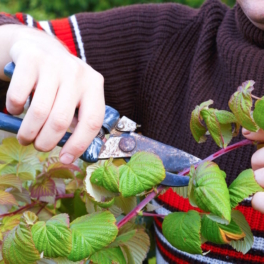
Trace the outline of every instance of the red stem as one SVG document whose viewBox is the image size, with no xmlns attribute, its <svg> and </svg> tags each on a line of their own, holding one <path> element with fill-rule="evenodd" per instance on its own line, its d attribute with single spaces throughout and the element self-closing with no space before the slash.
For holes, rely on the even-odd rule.
<svg viewBox="0 0 264 264">
<path fill-rule="evenodd" d="M 74 194 L 63 194 L 65 195 L 60 195 L 56 196 L 56 200 L 61 199 L 69 198 L 73 198 L 74 196 Z"/>
<path fill-rule="evenodd" d="M 122 226 L 135 216 L 151 201 L 158 193 L 162 191 L 164 187 L 162 186 L 158 186 L 156 190 L 151 192 L 146 198 L 142 201 L 129 213 L 122 219 L 120 221 L 117 225 L 118 229 L 119 228 Z"/>
<path fill-rule="evenodd" d="M 11 216 L 19 213 L 22 211 L 26 210 L 33 207 L 39 203 L 39 201 L 35 201 L 30 204 L 28 204 L 20 208 L 13 212 L 8 213 L 0 215 L 0 218 L 7 216 Z M 56 197 L 56 200 L 60 199 L 69 198 L 73 198 L 74 196 L 74 194 L 63 194 L 65 195 L 60 195 Z M 39 211 L 37 212 L 37 216 L 40 212 L 45 206 L 43 207 L 41 207 Z"/>
<path fill-rule="evenodd" d="M 13 212 L 0 215 L 0 218 L 7 216 L 11 216 L 17 214 L 22 211 L 30 208 L 36 206 L 34 205 L 38 204 L 38 201 L 36 201 L 30 204 L 28 204 L 24 206 Z"/>
<path fill-rule="evenodd" d="M 36 214 L 36 215 L 40 215 L 38 214 L 45 208 L 46 204 L 43 204 L 40 208 Z"/>
<path fill-rule="evenodd" d="M 119 228 L 121 227 L 134 217 L 139 214 L 140 211 L 157 195 L 163 190 L 167 187 L 160 185 L 157 189 L 153 191 L 143 200 L 129 213 L 117 224 L 118 229 Z M 197 164 L 195 167 L 197 167 L 199 163 L 206 161 L 211 161 L 229 152 L 239 148 L 247 145 L 254 144 L 254 142 L 246 139 L 229 146 L 224 149 L 222 149 L 211 155 Z M 186 175 L 190 172 L 190 168 L 185 169 L 178 174 L 180 175 Z"/>
</svg>

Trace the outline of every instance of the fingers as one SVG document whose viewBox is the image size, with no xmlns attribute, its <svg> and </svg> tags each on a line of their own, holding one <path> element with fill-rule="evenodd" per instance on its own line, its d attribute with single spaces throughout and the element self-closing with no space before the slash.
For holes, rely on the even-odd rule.
<svg viewBox="0 0 264 264">
<path fill-rule="evenodd" d="M 256 210 L 262 212 L 260 213 L 264 213 L 264 192 L 257 192 L 253 197 L 251 203 L 252 203 L 252 207 Z M 264 165 L 261 165 L 259 169 L 255 170 L 255 178 L 257 182 L 260 186 L 264 188 Z M 255 152 L 258 153 L 259 151 Z M 263 160 L 262 163 L 264 163 Z"/>
<path fill-rule="evenodd" d="M 251 159 L 251 164 L 252 168 L 254 171 L 259 169 L 263 167 L 264 167 L 264 148 L 262 148 L 260 149 L 254 153 Z"/>
<path fill-rule="evenodd" d="M 27 145 L 33 142 L 46 121 L 51 110 L 55 99 L 59 84 L 58 85 L 57 77 L 51 72 L 47 69 L 46 69 L 39 79 L 36 88 L 33 99 L 26 115 L 19 130 L 17 137 L 19 141 L 22 145 Z"/>
<path fill-rule="evenodd" d="M 48 111 L 48 117 L 45 123 L 36 139 L 34 143 L 36 149 L 44 151 L 48 151 L 52 150 L 63 136 L 69 127 L 73 118 L 76 106 L 78 102 L 77 99 L 78 99 L 76 94 L 74 94 L 73 85 L 74 85 L 73 81 L 68 83 L 63 83 L 60 87 L 57 93 L 54 104 L 49 114 Z"/>
<path fill-rule="evenodd" d="M 78 118 L 78 122 L 74 132 L 65 145 L 61 151 L 60 156 L 60 161 L 63 163 L 68 164 L 72 162 L 84 152 L 91 143 L 98 133 L 102 125 L 104 117 L 105 109 L 104 97 L 103 88 L 103 78 L 100 74 L 98 78 L 98 75 L 93 82 L 93 90 L 87 91 L 81 99 Z"/>
<path fill-rule="evenodd" d="M 264 132 L 261 128 L 258 132 L 251 132 L 247 130 L 244 127 L 242 130 L 242 134 L 248 139 L 255 141 L 262 141 L 260 142 L 264 141 Z"/>
<path fill-rule="evenodd" d="M 252 199 L 252 207 L 256 210 L 264 214 L 264 192 L 259 192 L 257 193 L 256 193 Z"/>
<path fill-rule="evenodd" d="M 6 100 L 6 105 L 7 109 L 11 114 L 16 115 L 20 114 L 23 112 L 25 103 L 26 103 L 27 99 L 34 87 L 37 79 L 37 72 L 33 64 L 27 64 L 23 63 L 23 60 L 20 60 L 17 64 L 7 93 Z"/>
</svg>

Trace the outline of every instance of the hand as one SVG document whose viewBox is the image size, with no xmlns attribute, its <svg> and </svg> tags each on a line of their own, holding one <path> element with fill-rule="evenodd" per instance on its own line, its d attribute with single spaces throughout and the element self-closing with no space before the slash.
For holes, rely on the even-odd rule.
<svg viewBox="0 0 264 264">
<path fill-rule="evenodd" d="M 31 92 L 35 90 L 33 99 L 19 131 L 17 137 L 19 141 L 22 145 L 27 145 L 33 142 L 36 149 L 42 151 L 49 151 L 53 149 L 66 132 L 72 121 L 76 107 L 79 107 L 78 120 L 77 125 L 72 135 L 62 149 L 60 155 L 60 161 L 66 164 L 71 163 L 83 153 L 90 144 L 99 131 L 102 125 L 105 110 L 104 99 L 104 81 L 102 75 L 97 72 L 84 62 L 69 53 L 67 49 L 56 39 L 38 30 L 19 25 L 6 25 L 0 27 L 0 38 L 5 40 L 0 50 L 0 65 L 1 73 L 0 78 L 5 79 L 2 73 L 4 65 L 11 60 L 17 64 L 7 93 L 6 106 L 9 112 L 16 115 L 22 113 L 24 105 Z"/>
<path fill-rule="evenodd" d="M 258 183 L 261 187 L 264 187 L 264 148 L 262 148 L 257 151 L 256 151 L 252 157 L 251 161 L 252 169 L 254 170 L 255 174 L 255 178 Z M 252 203 L 252 207 L 262 213 L 264 213 L 264 192 L 258 192 L 253 196 Z M 242 132 L 245 137 L 251 140 L 257 141 L 264 142 L 264 131 L 260 129 L 258 132 L 250 132 L 243 128 Z"/>
</svg>

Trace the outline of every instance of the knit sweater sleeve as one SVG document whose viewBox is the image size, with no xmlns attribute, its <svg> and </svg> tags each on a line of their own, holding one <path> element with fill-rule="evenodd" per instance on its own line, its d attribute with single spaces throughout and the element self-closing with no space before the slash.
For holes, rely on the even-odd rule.
<svg viewBox="0 0 264 264">
<path fill-rule="evenodd" d="M 20 23 L 46 31 L 47 33 L 56 37 L 66 45 L 71 53 L 79 57 L 88 63 L 96 70 L 100 72 L 105 78 L 105 89 L 106 103 L 115 107 L 123 114 L 130 115 L 134 104 L 141 78 L 148 61 L 157 48 L 163 41 L 182 29 L 196 17 L 197 11 L 188 7 L 176 4 L 149 4 L 147 5 L 135 5 L 127 7 L 117 8 L 107 11 L 95 13 L 82 13 L 74 15 L 68 18 L 46 21 L 37 22 L 29 15 L 19 13 L 13 16 L 1 13 L 0 18 L 0 25 L 14 23 Z"/>
</svg>

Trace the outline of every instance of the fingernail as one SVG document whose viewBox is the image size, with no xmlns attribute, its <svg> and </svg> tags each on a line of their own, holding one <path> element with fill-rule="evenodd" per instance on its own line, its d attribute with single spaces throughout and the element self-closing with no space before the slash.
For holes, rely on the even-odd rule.
<svg viewBox="0 0 264 264">
<path fill-rule="evenodd" d="M 243 135 L 249 135 L 251 132 L 244 128 L 242 130 Z"/>
<path fill-rule="evenodd" d="M 60 158 L 60 162 L 64 164 L 71 164 L 74 160 L 74 156 L 68 153 L 64 153 Z"/>
</svg>

